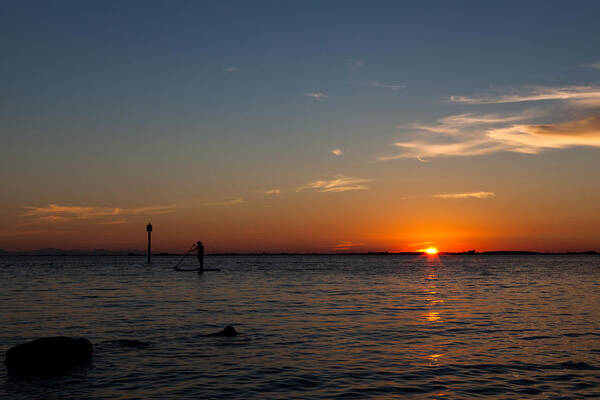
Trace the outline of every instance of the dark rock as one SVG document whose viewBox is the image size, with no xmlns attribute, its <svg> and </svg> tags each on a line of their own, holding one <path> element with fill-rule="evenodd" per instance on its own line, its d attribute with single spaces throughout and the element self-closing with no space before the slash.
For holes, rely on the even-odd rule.
<svg viewBox="0 0 600 400">
<path fill-rule="evenodd" d="M 90 360 L 94 352 L 93 346 L 87 339 L 83 338 L 76 339 L 62 336 L 56 337 L 49 337 L 37 339 L 27 343 L 17 345 L 9 349 L 6 353 L 5 363 L 9 372 L 20 374 L 38 374 L 59 373 Z"/>
<path fill-rule="evenodd" d="M 233 326 L 229 325 L 222 330 L 222 331 L 206 335 L 204 336 L 212 337 L 216 336 L 220 336 L 229 337 L 238 335 L 238 333 Z"/>
</svg>

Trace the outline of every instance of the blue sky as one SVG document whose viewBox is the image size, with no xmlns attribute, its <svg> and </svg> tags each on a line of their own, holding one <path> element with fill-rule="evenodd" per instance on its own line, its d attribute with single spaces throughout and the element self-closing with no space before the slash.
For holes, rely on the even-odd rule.
<svg viewBox="0 0 600 400">
<path fill-rule="evenodd" d="M 32 246 L 69 229 L 22 217 L 32 208 L 49 211 L 48 206 L 135 209 L 176 204 L 181 216 L 203 227 L 215 204 L 244 205 L 247 213 L 235 217 L 249 225 L 266 219 L 256 211 L 278 197 L 282 213 L 293 212 L 296 202 L 313 203 L 322 219 L 327 219 L 327 204 L 344 204 L 357 196 L 371 196 L 356 203 L 367 211 L 377 207 L 377 199 L 397 199 L 398 203 L 422 196 L 475 193 L 466 199 L 490 205 L 503 194 L 511 194 L 510 206 L 528 216 L 525 199 L 536 198 L 548 208 L 537 218 L 544 222 L 553 208 L 561 210 L 567 220 L 596 221 L 597 215 L 571 215 L 569 210 L 587 207 L 600 189 L 590 183 L 598 166 L 600 90 L 600 3 L 591 1 L 565 2 L 348 2 L 16 2 L 0 4 L 0 42 L 4 55 L 0 64 L 0 134 L 4 142 L 0 178 L 3 187 L 4 237 L 19 233 L 7 246 Z M 549 203 L 558 178 L 543 173 L 557 165 L 572 171 L 564 180 L 585 195 L 555 205 Z M 387 246 L 393 239 L 362 238 L 353 235 L 318 239 L 327 243 L 352 242 Z M 393 211 L 401 216 L 419 214 L 418 204 L 405 204 Z M 534 194 L 512 183 L 522 178 L 527 170 L 529 187 L 542 186 Z M 397 246 L 406 248 L 411 240 L 400 237 Z M 116 221 L 133 224 L 134 218 L 120 216 Z M 261 200 L 257 192 L 280 193 Z M 568 235 L 563 238 L 572 247 L 578 240 Z M 553 238 L 559 246 L 563 237 L 558 231 Z M 461 212 L 473 206 L 462 201 Z"/>
</svg>

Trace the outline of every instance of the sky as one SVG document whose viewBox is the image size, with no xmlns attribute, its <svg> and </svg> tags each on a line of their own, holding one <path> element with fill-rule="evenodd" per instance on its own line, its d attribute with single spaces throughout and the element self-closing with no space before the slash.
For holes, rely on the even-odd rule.
<svg viewBox="0 0 600 400">
<path fill-rule="evenodd" d="M 152 221 L 154 251 L 185 251 L 196 240 L 202 240 L 208 252 L 298 252 L 413 251 L 435 246 L 441 251 L 487 250 L 600 251 L 600 4 L 596 1 L 511 1 L 493 2 L 469 1 L 328 1 L 196 1 L 158 2 L 4 1 L 0 3 L 0 192 L 0 248 L 13 251 L 52 247 L 67 249 L 144 249 L 147 223 Z"/>
</svg>

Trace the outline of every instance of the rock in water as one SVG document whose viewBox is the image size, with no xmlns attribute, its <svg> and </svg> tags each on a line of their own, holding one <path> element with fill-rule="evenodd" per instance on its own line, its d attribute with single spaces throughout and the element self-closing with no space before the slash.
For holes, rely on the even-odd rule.
<svg viewBox="0 0 600 400">
<path fill-rule="evenodd" d="M 222 330 L 222 331 L 206 335 L 207 336 L 225 336 L 227 337 L 234 336 L 238 335 L 238 333 L 233 326 L 229 325 Z"/>
<path fill-rule="evenodd" d="M 9 349 L 6 353 L 5 363 L 9 372 L 21 374 L 36 374 L 59 373 L 67 369 L 78 365 L 90 360 L 94 352 L 92 344 L 87 339 L 83 338 L 76 339 L 62 336 L 56 337 L 49 337 L 37 339 L 27 343 L 17 345 Z"/>
</svg>

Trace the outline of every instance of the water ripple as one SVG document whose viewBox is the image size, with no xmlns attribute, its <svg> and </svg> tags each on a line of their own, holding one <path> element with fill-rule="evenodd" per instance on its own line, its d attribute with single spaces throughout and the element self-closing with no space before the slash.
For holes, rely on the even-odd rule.
<svg viewBox="0 0 600 400">
<path fill-rule="evenodd" d="M 93 361 L 62 377 L 18 378 L 6 373 L 5 365 L 0 365 L 0 397 L 13 399 L 76 398 L 96 399 L 233 398 L 351 398 L 396 397 L 431 398 L 587 398 L 600 397 L 599 347 L 600 257 L 566 257 L 406 257 L 384 256 L 249 256 L 245 257 L 207 257 L 208 266 L 221 268 L 223 273 L 199 275 L 172 272 L 178 257 L 159 257 L 151 267 L 129 257 L 0 257 L 0 351 L 32 338 L 59 334 L 88 337 L 97 346 Z M 203 336 L 233 324 L 241 334 L 231 338 Z M 139 340 L 150 344 L 142 347 L 119 346 L 121 339 Z"/>
</svg>

